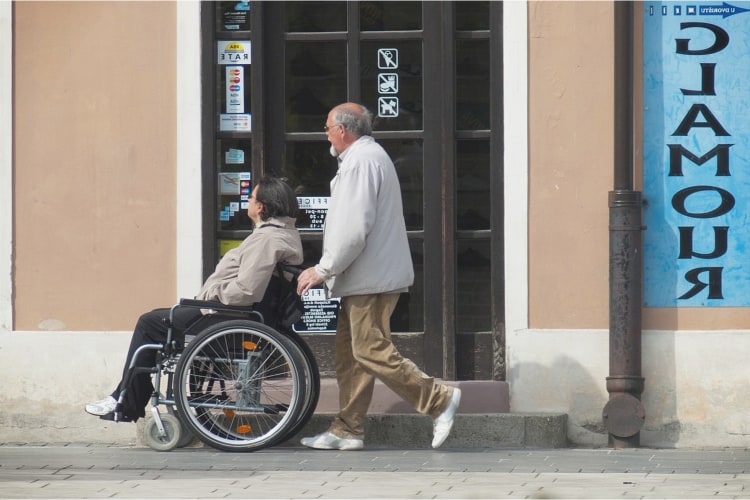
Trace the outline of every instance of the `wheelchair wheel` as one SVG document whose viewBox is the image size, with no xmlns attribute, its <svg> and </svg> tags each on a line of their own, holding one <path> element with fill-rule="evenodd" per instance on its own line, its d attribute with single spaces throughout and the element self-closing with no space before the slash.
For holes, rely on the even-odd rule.
<svg viewBox="0 0 750 500">
<path fill-rule="evenodd" d="M 166 436 L 159 436 L 159 429 L 154 418 L 150 417 L 146 421 L 144 429 L 144 440 L 149 447 L 158 451 L 169 451 L 177 447 L 180 441 L 182 432 L 181 426 L 179 420 L 175 417 L 169 414 L 160 415 L 165 430 Z"/>
<path fill-rule="evenodd" d="M 293 342 L 299 351 L 301 363 L 304 368 L 307 385 L 307 389 L 304 402 L 297 421 L 289 430 L 285 439 L 291 438 L 304 427 L 314 412 L 318 403 L 320 392 L 320 380 L 319 369 L 313 353 L 308 345 L 298 334 L 291 330 L 284 330 L 283 334 Z"/>
<path fill-rule="evenodd" d="M 252 451 L 270 446 L 285 438 L 296 423 L 305 407 L 306 396 L 311 387 L 301 361 L 301 352 L 296 344 L 278 332 L 262 324 L 246 320 L 229 320 L 211 326 L 193 339 L 182 353 L 175 372 L 174 388 L 177 411 L 188 428 L 206 444 L 223 451 Z"/>
</svg>

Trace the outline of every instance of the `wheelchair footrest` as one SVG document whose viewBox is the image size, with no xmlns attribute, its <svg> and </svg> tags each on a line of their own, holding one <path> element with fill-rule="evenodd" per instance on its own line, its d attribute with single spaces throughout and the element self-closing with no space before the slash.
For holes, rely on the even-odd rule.
<svg viewBox="0 0 750 500">
<path fill-rule="evenodd" d="M 132 422 L 134 421 L 130 418 L 124 415 L 119 415 L 119 418 L 115 419 L 115 413 L 109 413 L 99 417 L 100 419 L 109 421 L 124 422 Z"/>
</svg>

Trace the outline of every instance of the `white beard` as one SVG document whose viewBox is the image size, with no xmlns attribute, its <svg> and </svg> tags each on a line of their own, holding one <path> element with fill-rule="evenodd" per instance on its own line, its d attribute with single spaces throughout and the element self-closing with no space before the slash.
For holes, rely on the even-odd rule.
<svg viewBox="0 0 750 500">
<path fill-rule="evenodd" d="M 331 145 L 329 151 L 331 156 L 335 158 L 338 158 L 339 154 L 339 152 L 335 149 L 333 145 Z"/>
</svg>

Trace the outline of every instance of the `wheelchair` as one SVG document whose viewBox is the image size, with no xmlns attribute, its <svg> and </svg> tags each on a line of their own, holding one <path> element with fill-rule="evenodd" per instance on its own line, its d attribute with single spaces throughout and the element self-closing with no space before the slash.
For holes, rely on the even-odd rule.
<svg viewBox="0 0 750 500">
<path fill-rule="evenodd" d="M 167 451 L 190 444 L 196 437 L 209 446 L 223 451 L 248 452 L 270 447 L 294 436 L 309 420 L 317 405 L 320 389 L 319 370 L 313 354 L 306 342 L 290 328 L 292 320 L 274 323 L 275 329 L 266 323 L 263 312 L 257 308 L 225 305 L 217 302 L 183 299 L 171 308 L 166 343 L 141 345 L 131 361 L 127 376 L 145 372 L 152 373 L 155 390 L 151 397 L 151 417 L 147 418 L 144 430 L 144 441 L 151 449 Z M 205 315 L 185 331 L 184 347 L 172 339 L 172 319 L 175 309 L 185 307 L 214 310 L 215 314 Z M 138 367 L 136 361 L 140 353 L 149 350 L 156 351 L 156 365 L 152 368 Z M 289 273 L 293 284 L 302 268 L 279 264 L 280 273 L 271 280 L 284 280 Z M 121 408 L 126 395 L 123 390 L 113 420 L 124 420 Z"/>
</svg>

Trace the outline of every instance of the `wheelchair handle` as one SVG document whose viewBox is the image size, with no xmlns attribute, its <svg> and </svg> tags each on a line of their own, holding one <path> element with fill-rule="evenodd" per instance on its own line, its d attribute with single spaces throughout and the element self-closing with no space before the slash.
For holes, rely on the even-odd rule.
<svg viewBox="0 0 750 500">
<path fill-rule="evenodd" d="M 306 269 L 298 266 L 280 262 L 276 265 L 280 271 L 292 274 L 294 278 L 295 278 Z"/>
</svg>

